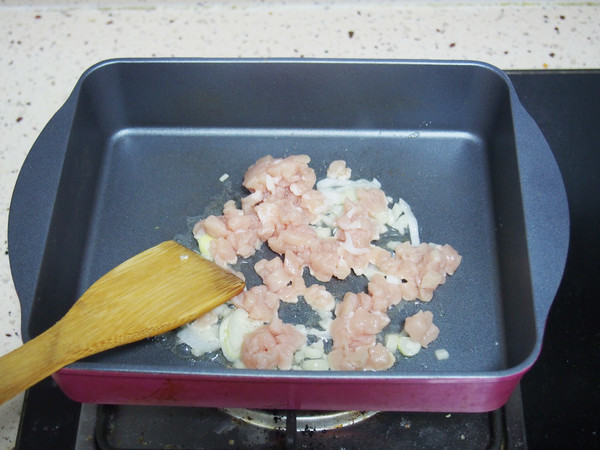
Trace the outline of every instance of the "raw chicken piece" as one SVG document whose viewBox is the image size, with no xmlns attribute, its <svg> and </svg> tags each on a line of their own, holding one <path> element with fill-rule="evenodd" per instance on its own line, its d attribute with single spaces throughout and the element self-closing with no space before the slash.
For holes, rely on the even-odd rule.
<svg viewBox="0 0 600 450">
<path fill-rule="evenodd" d="M 225 238 L 220 238 L 213 240 L 210 244 L 210 251 L 213 256 L 215 263 L 222 267 L 226 267 L 231 264 L 235 264 L 237 261 L 237 256 L 235 250 L 229 241 Z"/>
<path fill-rule="evenodd" d="M 327 178 L 346 180 L 349 180 L 351 176 L 351 169 L 346 166 L 346 162 L 343 160 L 338 160 L 331 162 L 328 168 L 327 173 Z"/>
<path fill-rule="evenodd" d="M 423 243 L 417 246 L 413 246 L 406 241 L 396 246 L 394 256 L 382 249 L 374 250 L 372 261 L 382 272 L 402 281 L 402 299 L 407 300 L 419 299 L 426 302 L 432 299 L 434 290 L 441 284 L 445 283 L 446 276 L 454 273 L 461 261 L 461 256 L 449 245 L 440 246 L 440 245 Z"/>
<path fill-rule="evenodd" d="M 421 346 L 425 348 L 439 336 L 439 328 L 433 324 L 433 314 L 429 311 L 425 311 L 420 310 L 419 312 L 410 317 L 406 318 L 404 328 L 409 335 L 411 339 L 421 344 Z"/>
<path fill-rule="evenodd" d="M 234 305 L 239 308 L 243 308 L 251 319 L 264 321 L 268 322 L 276 315 L 279 307 L 279 296 L 271 291 L 263 285 L 253 287 L 248 290 L 243 292 L 231 300 Z"/>
<path fill-rule="evenodd" d="M 263 282 L 272 293 L 276 293 L 280 299 L 289 303 L 296 303 L 299 295 L 304 295 L 306 287 L 302 274 L 302 270 L 300 265 L 300 260 L 292 252 L 286 252 L 285 263 L 278 256 L 270 260 L 263 259 L 256 263 L 254 267 L 256 272 L 263 280 Z"/>
<path fill-rule="evenodd" d="M 311 250 L 308 256 L 308 265 L 311 274 L 318 280 L 322 282 L 327 282 L 336 274 L 341 280 L 351 273 L 349 268 L 342 257 L 343 253 L 338 242 L 332 239 L 326 240 L 318 240 L 311 245 Z"/>
<path fill-rule="evenodd" d="M 395 283 L 388 282 L 382 274 L 375 274 L 372 278 L 368 285 L 368 291 L 371 295 L 373 300 L 373 309 L 379 311 L 386 311 L 389 307 L 397 304 L 402 300 L 403 294 L 403 285 L 401 282 Z"/>
<path fill-rule="evenodd" d="M 282 370 L 289 370 L 292 365 L 294 353 L 302 347 L 306 342 L 306 337 L 291 324 L 285 324 L 277 317 L 272 320 L 270 325 L 263 326 L 245 336 L 242 346 L 241 359 L 245 367 L 255 369 L 273 369 L 278 368 Z"/>
<path fill-rule="evenodd" d="M 337 370 L 346 370 L 350 371 L 363 370 L 386 370 L 393 366 L 395 362 L 395 358 L 391 352 L 384 346 L 380 342 L 372 346 L 361 346 L 354 349 L 344 348 L 337 348 L 332 350 L 328 356 L 328 361 L 332 369 Z"/>
<path fill-rule="evenodd" d="M 277 257 L 270 260 L 263 259 L 257 262 L 254 267 L 257 274 L 262 278 L 263 282 L 271 292 L 276 293 L 280 291 L 291 283 L 293 276 L 285 270 L 281 258 Z"/>
<path fill-rule="evenodd" d="M 311 246 L 317 244 L 319 239 L 314 229 L 307 224 L 298 226 L 288 226 L 268 239 L 268 246 L 274 251 L 279 254 L 285 254 L 287 250 L 291 251 L 301 258 L 304 262 L 307 261 L 310 253 Z"/>
<path fill-rule="evenodd" d="M 241 210 L 236 209 L 234 201 L 228 201 L 224 206 L 223 211 L 223 215 L 219 217 L 212 215 L 196 224 L 194 228 L 194 236 L 197 240 L 202 234 L 207 234 L 215 239 L 210 243 L 210 253 L 217 264 L 223 267 L 237 262 L 237 256 L 244 258 L 252 256 L 262 243 L 258 235 L 258 231 L 260 224 L 257 216 L 253 214 L 247 215 Z"/>
<path fill-rule="evenodd" d="M 366 210 L 371 217 L 377 217 L 388 209 L 388 201 L 383 190 L 371 188 L 359 188 L 356 189 L 356 195 L 359 205 Z"/>
<path fill-rule="evenodd" d="M 358 307 L 352 316 L 348 319 L 348 328 L 353 335 L 377 335 L 389 323 L 390 319 L 385 313 L 377 312 L 372 312 L 363 307 Z M 358 295 L 368 295 L 362 293 Z"/>
<path fill-rule="evenodd" d="M 367 361 L 365 365 L 365 370 L 386 370 L 392 367 L 395 362 L 395 358 L 391 352 L 383 345 L 381 343 L 377 343 L 376 345 L 368 350 L 369 355 Z"/>
<path fill-rule="evenodd" d="M 323 194 L 319 191 L 315 190 L 311 190 L 302 194 L 300 201 L 300 206 L 311 214 L 311 218 L 310 223 L 312 223 L 317 219 L 320 214 L 324 213 L 326 209 L 325 200 Z"/>
<path fill-rule="evenodd" d="M 206 233 L 215 238 L 225 238 L 228 234 L 228 230 L 225 221 L 221 218 L 211 215 L 206 218 L 203 222 L 201 222 Z"/>
<path fill-rule="evenodd" d="M 351 371 L 364 370 L 364 369 L 369 357 L 369 346 L 363 346 L 352 349 L 342 347 L 334 348 L 328 355 L 328 362 L 332 370 L 340 370 Z"/>
<path fill-rule="evenodd" d="M 336 304 L 335 299 L 331 293 L 326 290 L 324 286 L 316 284 L 314 284 L 307 288 L 304 294 L 304 299 L 313 309 L 317 310 L 326 311 L 333 310 Z"/>
<path fill-rule="evenodd" d="M 341 370 L 366 370 L 370 358 L 369 353 L 376 345 L 376 335 L 389 323 L 390 319 L 385 313 L 371 309 L 373 303 L 371 296 L 365 293 L 356 294 L 348 292 L 341 303 L 337 305 L 335 312 L 336 316 L 331 326 L 331 333 L 333 340 L 333 349 L 328 358 L 331 369 Z M 383 360 L 389 361 L 389 358 L 382 358 L 379 349 L 372 355 L 376 358 L 369 363 L 372 366 L 381 364 Z"/>
<path fill-rule="evenodd" d="M 224 206 L 223 212 L 226 224 L 229 231 L 227 238 L 230 242 L 238 255 L 245 259 L 252 256 L 262 243 L 258 236 L 259 222 L 258 218 L 255 214 L 247 215 L 243 211 L 236 208 L 234 201 L 229 201 Z"/>
<path fill-rule="evenodd" d="M 445 244 L 437 248 L 443 253 L 445 260 L 445 270 L 448 275 L 453 275 L 458 268 L 461 262 L 462 258 L 458 253 L 450 244 Z"/>
<path fill-rule="evenodd" d="M 312 189 L 316 181 L 316 176 L 313 169 L 307 167 L 311 159 L 306 155 L 295 155 L 282 159 L 275 159 L 269 155 L 260 159 L 245 172 L 243 185 L 252 192 L 256 191 L 261 192 L 268 192 L 275 193 L 279 189 L 283 189 L 287 188 L 293 193 L 298 196 Z"/>
</svg>

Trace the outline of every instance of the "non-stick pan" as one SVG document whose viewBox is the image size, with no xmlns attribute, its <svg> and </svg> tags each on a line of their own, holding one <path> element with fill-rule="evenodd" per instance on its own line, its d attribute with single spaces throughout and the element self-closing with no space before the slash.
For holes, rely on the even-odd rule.
<svg viewBox="0 0 600 450">
<path fill-rule="evenodd" d="M 312 60 L 122 60 L 104 61 L 85 72 L 69 98 L 40 134 L 23 166 L 14 191 L 9 218 L 9 253 L 13 278 L 22 306 L 24 340 L 29 340 L 56 322 L 91 283 L 123 260 L 163 240 L 174 239 L 193 247 L 191 228 L 197 218 L 216 213 L 226 200 L 248 194 L 241 186 L 244 170 L 263 155 L 308 154 L 319 179 L 333 160 L 344 159 L 353 170 L 353 178 L 377 178 L 389 197 L 406 199 L 418 219 L 421 241 L 452 245 L 464 257 L 461 266 L 436 293 L 431 303 L 407 302 L 392 316 L 397 322 L 421 309 L 431 310 L 441 331 L 436 342 L 413 358 L 400 357 L 392 369 L 381 372 L 321 372 L 242 370 L 227 367 L 219 356 L 198 359 L 187 356 L 172 334 L 115 349 L 70 365 L 53 376 L 65 393 L 76 401 L 93 403 L 190 405 L 287 409 L 465 411 L 489 411 L 503 405 L 524 373 L 532 366 L 540 350 L 546 317 L 560 282 L 567 254 L 569 227 L 566 195 L 555 160 L 538 127 L 522 107 L 507 76 L 497 68 L 476 62 Z M 444 348 L 450 353 L 448 360 L 437 361 L 433 350 Z"/>
</svg>

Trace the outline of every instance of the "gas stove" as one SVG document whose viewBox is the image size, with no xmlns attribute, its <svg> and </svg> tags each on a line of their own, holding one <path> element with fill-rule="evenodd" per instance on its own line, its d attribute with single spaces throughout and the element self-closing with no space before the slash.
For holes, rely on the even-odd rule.
<svg viewBox="0 0 600 450">
<path fill-rule="evenodd" d="M 221 448 L 347 448 L 453 448 L 600 448 L 600 380 L 600 304 L 597 300 L 600 242 L 598 231 L 600 224 L 600 71 L 528 71 L 509 73 L 523 104 L 539 125 L 555 155 L 565 182 L 570 209 L 571 241 L 564 278 L 550 313 L 540 358 L 504 407 L 488 413 L 455 413 L 284 411 L 103 405 L 80 404 L 68 400 L 50 378 L 30 389 L 26 394 L 16 449 L 55 448 L 85 450 L 98 449 Z"/>
<path fill-rule="evenodd" d="M 518 399 L 516 395 L 514 401 L 500 410 L 488 414 L 404 413 L 352 411 L 335 412 L 319 411 L 282 411 L 164 407 L 107 406 L 83 405 L 82 416 L 75 446 L 76 450 L 157 448 L 214 449 L 238 448 L 247 449 L 307 449 L 330 448 L 346 449 L 363 448 L 376 436 L 378 449 L 415 448 L 483 448 L 498 449 L 522 446 L 525 442 Z"/>
<path fill-rule="evenodd" d="M 520 391 L 516 390 L 504 407 L 489 413 L 439 413 L 348 411 L 274 411 L 262 410 L 78 404 L 67 399 L 49 378 L 29 391 L 17 449 L 54 448 L 84 450 L 150 449 L 318 449 L 322 448 L 351 449 L 363 448 L 374 441 L 378 449 L 441 448 L 461 449 L 484 448 L 492 449 L 527 448 Z"/>
</svg>

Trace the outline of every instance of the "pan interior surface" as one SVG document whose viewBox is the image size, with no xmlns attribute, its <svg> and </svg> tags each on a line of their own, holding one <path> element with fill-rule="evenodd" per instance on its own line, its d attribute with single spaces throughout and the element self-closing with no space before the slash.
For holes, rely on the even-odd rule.
<svg viewBox="0 0 600 450">
<path fill-rule="evenodd" d="M 527 359 L 535 344 L 536 334 L 526 238 L 509 91 L 505 80 L 487 67 L 475 65 L 400 64 L 220 63 L 118 63 L 100 65 L 82 78 L 35 297 L 25 335 L 28 340 L 54 324 L 96 279 L 129 257 L 161 241 L 174 238 L 193 248 L 191 229 L 197 219 L 220 212 L 224 201 L 248 195 L 241 184 L 245 170 L 264 154 L 282 157 L 294 154 L 309 154 L 318 179 L 324 177 L 330 162 L 342 158 L 353 171 L 352 178 L 377 178 L 388 196 L 406 199 L 417 218 L 422 241 L 452 245 L 464 257 L 460 269 L 437 290 L 431 303 L 405 302 L 391 322 L 399 327 L 405 317 L 422 309 L 431 310 L 441 334 L 428 350 L 411 359 L 399 357 L 389 374 L 418 373 L 473 374 L 510 369 Z M 72 366 L 87 369 L 166 370 L 208 374 L 223 371 L 222 360 L 180 358 L 161 339 L 143 341 L 96 355 Z M 366 284 L 359 280 L 336 288 L 339 300 L 345 288 L 363 289 Z M 433 349 L 447 349 L 451 358 L 437 362 Z"/>
</svg>

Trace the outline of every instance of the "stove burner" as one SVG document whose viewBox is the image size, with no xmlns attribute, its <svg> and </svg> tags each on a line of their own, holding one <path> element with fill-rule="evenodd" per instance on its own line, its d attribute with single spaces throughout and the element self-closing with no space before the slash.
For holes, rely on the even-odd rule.
<svg viewBox="0 0 600 450">
<path fill-rule="evenodd" d="M 333 430 L 359 423 L 377 414 L 377 411 L 341 411 L 337 412 L 325 411 L 295 411 L 296 431 L 302 432 L 307 430 L 316 431 Z M 289 419 L 285 411 L 278 411 L 235 408 L 225 408 L 221 410 L 235 418 L 243 421 L 249 424 L 264 428 L 275 430 L 285 430 L 289 425 Z"/>
<path fill-rule="evenodd" d="M 520 392 L 518 388 L 504 408 L 488 413 L 360 412 L 300 411 L 160 406 L 110 405 L 82 404 L 75 450 L 131 450 L 135 449 L 154 450 L 169 448 L 202 449 L 270 449 L 293 450 L 307 448 L 324 448 L 341 449 L 377 447 L 382 450 L 391 450 L 399 448 L 445 448 L 460 449 L 485 448 L 490 449 L 527 448 L 523 423 Z"/>
</svg>

